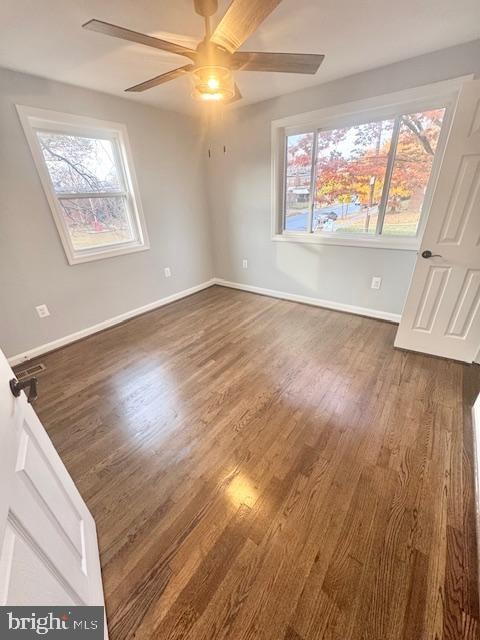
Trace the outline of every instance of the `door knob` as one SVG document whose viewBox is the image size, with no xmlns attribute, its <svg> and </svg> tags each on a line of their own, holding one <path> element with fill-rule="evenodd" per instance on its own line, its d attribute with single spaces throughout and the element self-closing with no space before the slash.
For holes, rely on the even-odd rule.
<svg viewBox="0 0 480 640">
<path fill-rule="evenodd" d="M 422 257 L 426 259 L 428 259 L 434 257 L 443 257 L 439 254 L 434 254 L 429 250 L 424 250 L 421 254 Z"/>
<path fill-rule="evenodd" d="M 32 377 L 26 379 L 22 381 L 18 381 L 15 377 L 9 381 L 10 390 L 15 397 L 19 397 L 22 390 L 28 388 L 27 401 L 31 403 L 36 400 L 38 396 L 37 387 L 37 377 Z"/>
</svg>

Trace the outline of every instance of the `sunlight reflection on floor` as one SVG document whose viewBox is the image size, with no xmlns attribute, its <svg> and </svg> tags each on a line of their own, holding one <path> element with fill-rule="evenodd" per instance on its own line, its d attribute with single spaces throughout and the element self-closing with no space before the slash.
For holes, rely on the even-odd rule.
<svg viewBox="0 0 480 640">
<path fill-rule="evenodd" d="M 237 476 L 236 476 L 228 486 L 226 492 L 236 507 L 242 504 L 252 507 L 256 502 L 258 495 L 257 489 L 249 479 L 243 474 L 241 473 Z"/>
</svg>

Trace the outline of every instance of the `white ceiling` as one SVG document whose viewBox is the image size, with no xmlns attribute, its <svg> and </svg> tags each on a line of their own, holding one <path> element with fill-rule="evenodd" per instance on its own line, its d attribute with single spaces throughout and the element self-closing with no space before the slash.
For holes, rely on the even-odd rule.
<svg viewBox="0 0 480 640">
<path fill-rule="evenodd" d="M 185 58 L 140 45 L 133 44 L 82 29 L 81 25 L 92 17 L 193 47 L 203 36 L 203 21 L 193 12 L 193 0 L 0 0 L 0 66 L 106 92 L 160 107 L 193 112 L 201 107 L 190 98 L 190 85 L 187 76 L 139 94 L 124 94 L 125 88 L 189 62 Z M 273 12 L 243 46 L 241 50 L 325 53 L 326 59 L 315 76 L 250 72 L 238 72 L 235 77 L 244 97 L 242 104 L 255 102 L 347 75 L 471 40 L 480 37 L 480 0 L 402 0 L 398 2 L 382 0 L 283 0 L 282 4 Z M 228 0 L 220 0 L 217 21 L 228 5 Z"/>
</svg>

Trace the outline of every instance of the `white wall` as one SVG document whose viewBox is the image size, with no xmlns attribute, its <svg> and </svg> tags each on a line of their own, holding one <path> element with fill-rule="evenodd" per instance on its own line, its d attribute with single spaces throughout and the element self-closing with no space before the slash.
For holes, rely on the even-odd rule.
<svg viewBox="0 0 480 640">
<path fill-rule="evenodd" d="M 270 125 L 272 120 L 299 113 L 379 95 L 454 77 L 480 72 L 480 40 L 376 69 L 232 111 L 222 124 L 209 135 L 213 154 L 209 174 L 209 201 L 212 218 L 215 252 L 215 272 L 218 277 L 237 282 L 396 314 L 401 313 L 416 257 L 415 252 L 338 246 L 276 242 L 271 241 L 271 150 Z M 383 277 L 382 287 L 379 291 L 369 288 L 372 275 Z M 242 269 L 242 258 L 248 259 L 249 270 Z"/>
<path fill-rule="evenodd" d="M 9 357 L 98 323 L 209 279 L 213 276 L 202 150 L 197 121 L 186 116 L 137 104 L 130 101 L 23 74 L 0 69 L 0 346 Z M 128 130 L 151 246 L 150 250 L 72 266 L 68 265 L 57 231 L 15 108 L 16 103 L 125 123 Z M 50 318 L 38 319 L 34 306 L 46 303 L 51 313 Z M 163 271 L 164 266 L 171 266 L 172 277 L 165 280 Z"/>
</svg>

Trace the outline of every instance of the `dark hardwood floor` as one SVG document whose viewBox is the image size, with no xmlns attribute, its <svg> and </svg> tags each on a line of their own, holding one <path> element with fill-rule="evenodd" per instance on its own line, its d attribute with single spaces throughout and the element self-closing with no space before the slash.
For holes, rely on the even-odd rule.
<svg viewBox="0 0 480 640">
<path fill-rule="evenodd" d="M 222 288 L 214 287 L 40 358 L 48 369 L 39 378 L 40 397 L 35 408 L 97 521 L 111 640 L 138 638 L 209 640 L 347 640 L 444 639 L 478 638 L 479 626 L 473 486 L 472 437 L 468 403 L 478 385 L 478 368 L 392 349 L 396 327 L 388 323 Z"/>
</svg>

